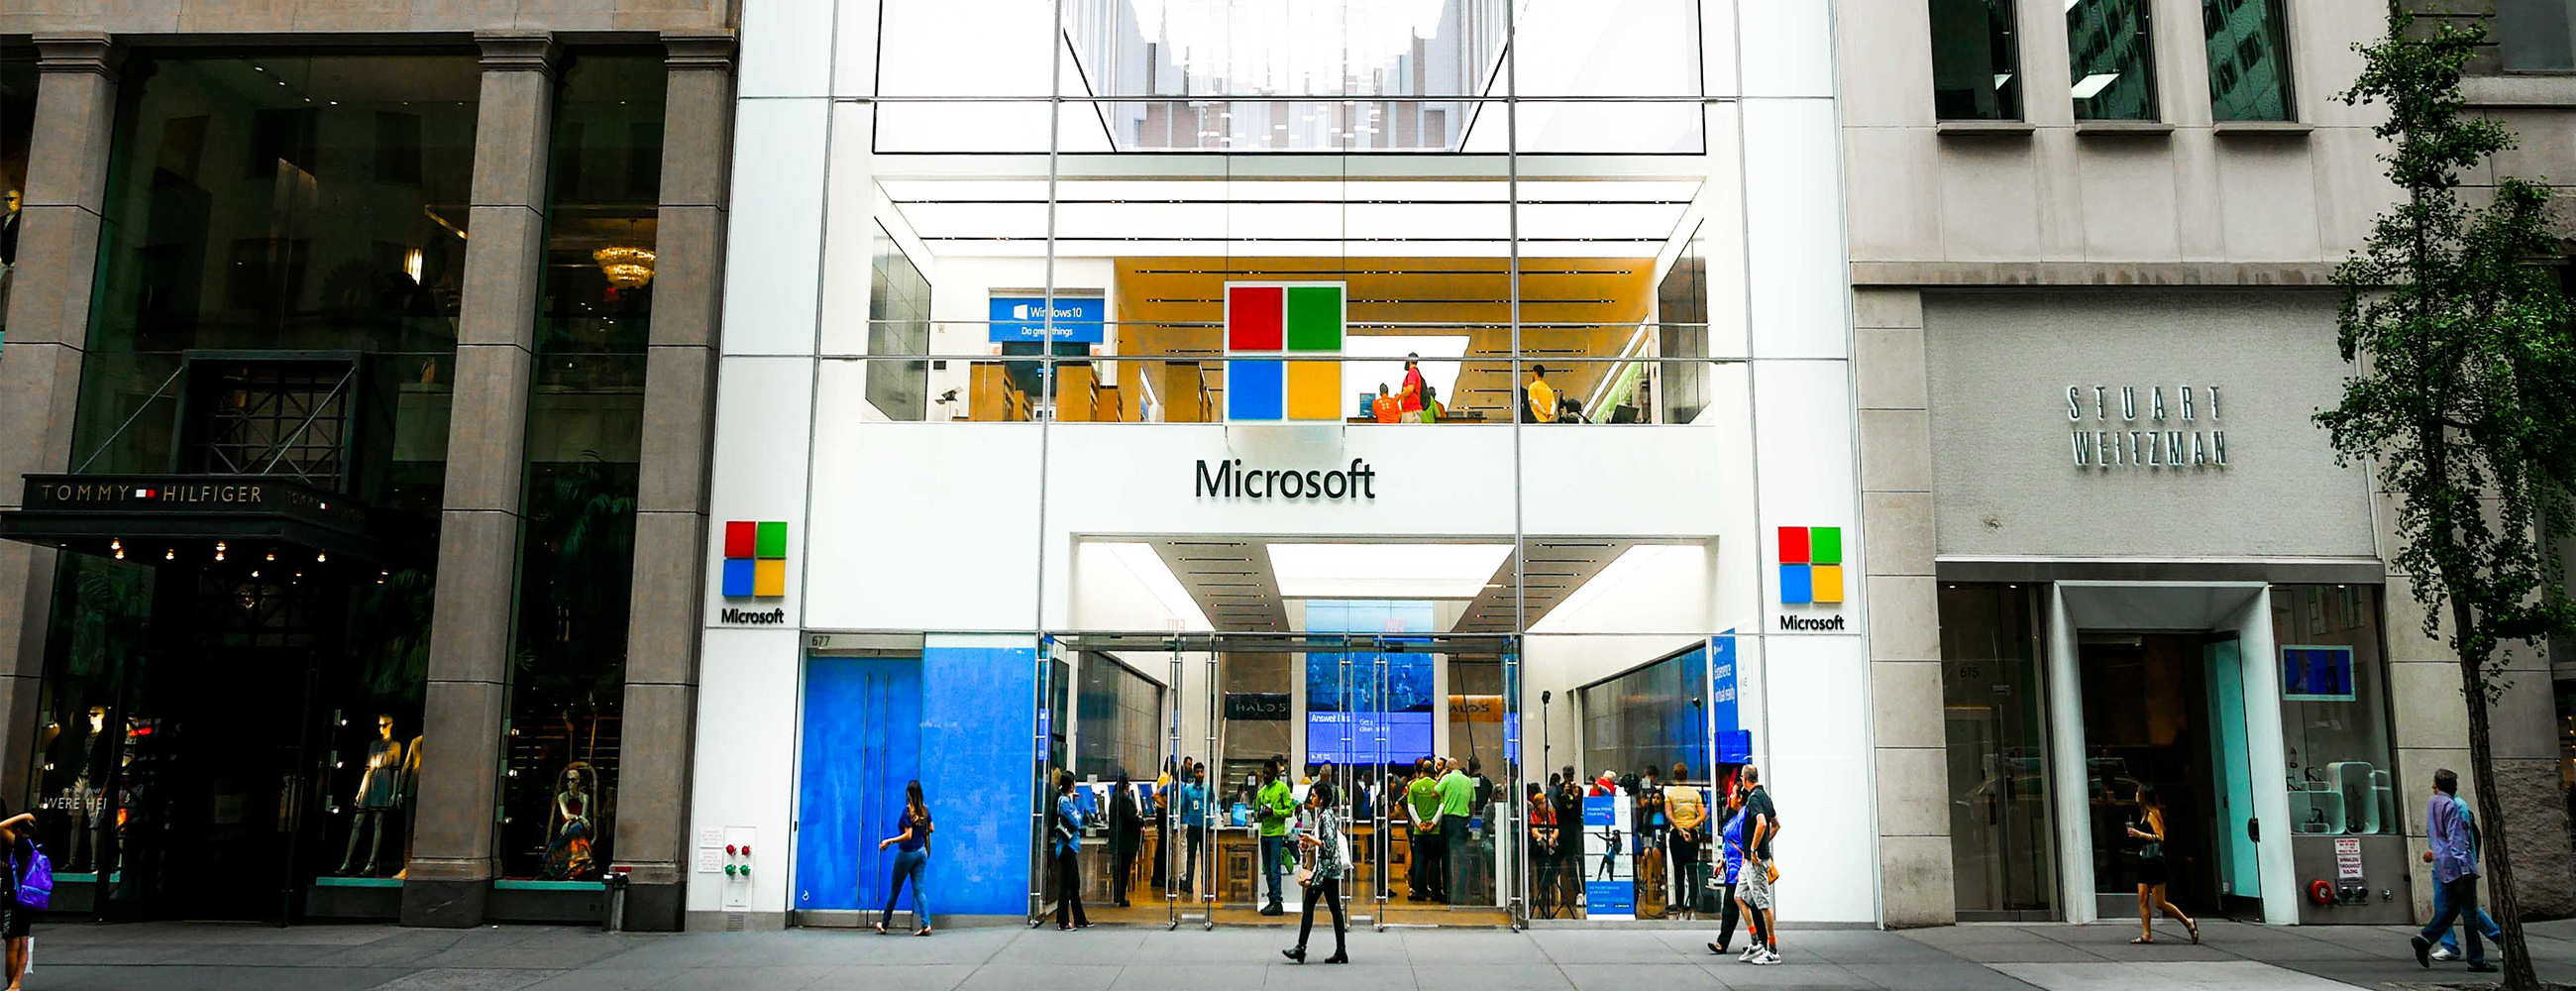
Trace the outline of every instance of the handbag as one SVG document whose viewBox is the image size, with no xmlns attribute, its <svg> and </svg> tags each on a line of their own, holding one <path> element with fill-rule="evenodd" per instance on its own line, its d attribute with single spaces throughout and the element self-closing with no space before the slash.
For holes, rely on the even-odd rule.
<svg viewBox="0 0 2576 991">
<path fill-rule="evenodd" d="M 31 841 L 25 845 L 29 856 L 18 873 L 15 896 L 17 905 L 25 909 L 42 910 L 48 906 L 54 883 L 53 873 L 49 858 Z"/>
</svg>

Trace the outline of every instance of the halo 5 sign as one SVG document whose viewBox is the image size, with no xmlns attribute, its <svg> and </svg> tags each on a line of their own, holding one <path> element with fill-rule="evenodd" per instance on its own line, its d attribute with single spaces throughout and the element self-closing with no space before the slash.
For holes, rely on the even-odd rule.
<svg viewBox="0 0 2576 991">
<path fill-rule="evenodd" d="M 2225 469 L 2229 463 L 2226 439 L 2221 423 L 2221 386 L 2067 385 L 2064 394 L 2066 415 L 2070 423 L 2070 453 L 2073 466 L 2107 471 L 2119 468 L 2154 469 Z"/>
</svg>

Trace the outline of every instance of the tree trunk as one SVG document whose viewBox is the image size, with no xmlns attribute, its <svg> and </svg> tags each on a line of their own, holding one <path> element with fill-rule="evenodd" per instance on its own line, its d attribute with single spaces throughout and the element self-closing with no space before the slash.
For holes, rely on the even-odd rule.
<svg viewBox="0 0 2576 991">
<path fill-rule="evenodd" d="M 2494 768 L 2483 657 L 2471 657 L 2464 649 L 2461 659 L 2472 769 L 2479 823 L 2477 830 L 2483 875 L 2501 932 L 2498 943 L 2503 991 L 2538 991 L 2540 986 L 2529 954 L 2513 879 L 2509 835 Z M 2450 598 L 2454 635 L 2464 646 L 2469 638 L 2471 608 L 2454 593 Z M 2473 919 L 2464 917 L 2458 923 L 2464 927 L 2474 925 Z"/>
</svg>

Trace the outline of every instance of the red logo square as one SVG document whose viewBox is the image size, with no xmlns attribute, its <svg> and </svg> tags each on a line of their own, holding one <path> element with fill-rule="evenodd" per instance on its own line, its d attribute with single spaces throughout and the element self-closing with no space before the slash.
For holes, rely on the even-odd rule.
<svg viewBox="0 0 2576 991">
<path fill-rule="evenodd" d="M 1778 529 L 1779 564 L 1810 564 L 1810 528 L 1803 526 L 1783 526 Z"/>
<path fill-rule="evenodd" d="M 755 557 L 756 535 L 756 521 L 732 521 L 725 524 L 724 535 L 724 558 L 747 559 Z"/>
<path fill-rule="evenodd" d="M 1234 351 L 1280 351 L 1283 347 L 1284 289 L 1278 286 L 1229 286 L 1226 315 L 1228 348 Z"/>
</svg>

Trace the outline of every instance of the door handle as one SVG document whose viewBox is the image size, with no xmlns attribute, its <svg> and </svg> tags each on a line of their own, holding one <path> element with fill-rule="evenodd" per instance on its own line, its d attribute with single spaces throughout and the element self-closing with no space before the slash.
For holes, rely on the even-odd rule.
<svg viewBox="0 0 2576 991">
<path fill-rule="evenodd" d="M 2249 818 L 2247 822 L 2247 829 L 2249 841 L 2260 842 L 2260 825 L 2259 818 Z"/>
</svg>

